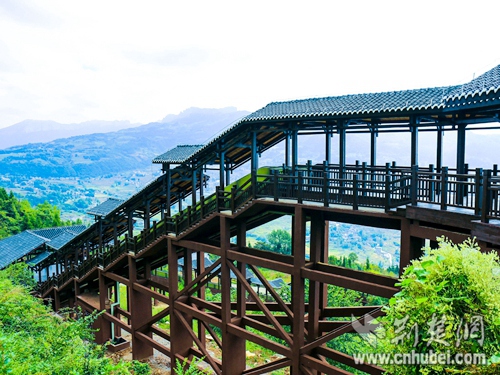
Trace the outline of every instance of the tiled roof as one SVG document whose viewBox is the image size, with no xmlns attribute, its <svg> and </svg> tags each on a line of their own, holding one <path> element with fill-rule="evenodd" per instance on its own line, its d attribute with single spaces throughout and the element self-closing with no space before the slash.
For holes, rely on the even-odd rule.
<svg viewBox="0 0 500 375">
<path fill-rule="evenodd" d="M 80 233 L 87 228 L 86 227 L 85 225 L 77 225 L 75 226 L 61 227 L 47 228 L 34 230 L 30 230 L 31 233 L 38 235 L 45 238 L 49 240 L 52 240 L 62 234 L 60 233 L 68 232 L 76 234 Z"/>
<path fill-rule="evenodd" d="M 30 253 L 43 245 L 47 240 L 39 236 L 28 231 L 24 231 L 24 232 L 11 236 L 0 241 L 0 270 Z"/>
<path fill-rule="evenodd" d="M 480 96 L 484 94 L 489 94 L 490 92 L 497 93 L 500 89 L 500 64 L 494 68 L 481 75 L 469 82 L 458 87 L 447 95 L 445 99 L 447 101 L 466 99 L 466 98 L 471 97 Z"/>
<path fill-rule="evenodd" d="M 48 251 L 45 251 L 36 256 L 27 262 L 28 265 L 34 267 L 32 266 L 36 266 L 42 262 L 49 257 L 52 253 Z"/>
<path fill-rule="evenodd" d="M 177 164 L 185 162 L 189 158 L 195 153 L 203 147 L 203 145 L 180 145 L 176 147 L 153 159 L 152 163 L 168 163 Z"/>
<path fill-rule="evenodd" d="M 245 117 L 242 121 L 250 121 L 273 120 L 308 117 L 340 116 L 351 115 L 367 115 L 381 113 L 404 111 L 421 110 L 444 108 L 445 104 L 444 97 L 456 87 L 445 87 L 411 90 L 365 94 L 347 95 L 334 97 L 318 98 L 281 102 L 274 102 L 269 104 L 265 107 Z"/>
<path fill-rule="evenodd" d="M 53 249 L 58 250 L 66 244 L 71 240 L 76 237 L 78 233 L 74 233 L 67 231 L 61 233 L 59 233 L 61 234 L 51 240 L 47 244 L 47 246 Z"/>
<path fill-rule="evenodd" d="M 100 216 L 105 216 L 107 215 L 118 207 L 124 203 L 124 201 L 122 200 L 117 199 L 113 198 L 108 198 L 107 200 L 100 204 L 92 208 L 87 211 L 87 214 L 91 215 Z"/>
<path fill-rule="evenodd" d="M 47 246 L 57 250 L 86 229 L 86 225 L 79 225 L 75 226 L 61 227 L 32 230 L 27 230 L 21 233 L 4 239 L 0 241 L 0 269 L 3 268 L 27 255 L 33 251 L 42 247 L 43 244 L 47 244 Z"/>
</svg>

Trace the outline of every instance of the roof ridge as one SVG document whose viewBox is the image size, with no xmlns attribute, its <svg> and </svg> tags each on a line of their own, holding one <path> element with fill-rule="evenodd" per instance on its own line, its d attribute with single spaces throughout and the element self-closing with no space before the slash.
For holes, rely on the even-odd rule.
<svg viewBox="0 0 500 375">
<path fill-rule="evenodd" d="M 40 235 L 36 233 L 31 230 L 27 230 L 23 231 L 25 232 L 40 238 L 48 242 L 50 242 L 50 239 L 46 237 Z M 24 233 L 22 232 L 18 234 Z"/>
</svg>

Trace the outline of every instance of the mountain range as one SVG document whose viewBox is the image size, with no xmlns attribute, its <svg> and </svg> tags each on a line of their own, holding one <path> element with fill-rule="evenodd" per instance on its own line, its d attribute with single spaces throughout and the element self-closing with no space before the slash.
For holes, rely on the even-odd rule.
<svg viewBox="0 0 500 375">
<path fill-rule="evenodd" d="M 32 143 L 50 142 L 56 139 L 64 138 L 95 133 L 104 133 L 117 131 L 123 129 L 140 126 L 140 124 L 131 123 L 128 121 L 88 121 L 80 123 L 64 124 L 53 121 L 43 120 L 25 120 L 16 124 L 0 129 L 0 149 Z"/>
<path fill-rule="evenodd" d="M 58 139 L 44 143 L 33 143 L 11 147 L 0 151 L 0 175 L 39 177 L 43 178 L 68 177 L 82 178 L 97 177 L 113 173 L 117 173 L 149 166 L 154 157 L 181 143 L 195 144 L 204 143 L 220 130 L 249 113 L 244 111 L 239 111 L 234 108 L 214 109 L 191 108 L 177 115 L 169 115 L 161 121 L 105 133 L 96 133 Z M 54 127 L 51 132 L 57 131 Z"/>
</svg>

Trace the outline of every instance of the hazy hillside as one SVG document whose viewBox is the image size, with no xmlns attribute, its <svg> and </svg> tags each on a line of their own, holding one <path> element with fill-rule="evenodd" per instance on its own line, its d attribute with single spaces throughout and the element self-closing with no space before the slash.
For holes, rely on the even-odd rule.
<svg viewBox="0 0 500 375">
<path fill-rule="evenodd" d="M 214 109 L 191 108 L 177 115 L 169 115 L 159 122 L 153 123 L 109 133 L 92 134 L 61 139 L 46 143 L 31 144 L 0 150 L 0 186 L 13 191 L 19 196 L 26 198 L 34 205 L 47 201 L 60 207 L 65 220 L 87 219 L 85 213 L 88 208 L 110 197 L 127 199 L 160 173 L 160 166 L 151 164 L 151 160 L 156 156 L 179 144 L 194 143 L 203 143 L 248 113 L 234 108 Z"/>
<path fill-rule="evenodd" d="M 204 142 L 225 127 L 244 116 L 248 112 L 238 111 L 234 108 L 228 108 L 219 110 L 191 108 L 176 116 L 169 116 L 161 122 L 121 130 L 116 132 L 92 134 L 60 139 L 47 143 L 39 143 L 12 147 L 4 150 L 0 150 L 0 175 L 50 178 L 74 177 L 83 178 L 103 176 L 135 169 L 148 167 L 151 163 L 152 158 L 179 144 L 189 143 L 194 144 Z"/>
<path fill-rule="evenodd" d="M 62 124 L 54 121 L 32 120 L 24 120 L 22 122 L 0 129 L 0 149 L 32 143 L 49 142 L 56 139 L 95 133 L 105 133 L 138 126 L 140 124 L 133 124 L 128 121 L 89 121 L 81 123 L 69 124 Z"/>
</svg>

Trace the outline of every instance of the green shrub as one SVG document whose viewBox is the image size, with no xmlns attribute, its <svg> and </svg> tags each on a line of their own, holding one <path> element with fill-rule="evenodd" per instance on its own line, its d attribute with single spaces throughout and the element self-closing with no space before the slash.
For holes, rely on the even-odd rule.
<svg viewBox="0 0 500 375">
<path fill-rule="evenodd" d="M 203 358 L 199 359 L 194 359 L 188 364 L 190 365 L 187 364 L 188 360 L 187 358 L 182 361 L 176 360 L 176 366 L 174 370 L 175 375 L 206 375 L 210 373 L 206 371 L 199 369 L 198 365 L 203 361 Z"/>
<path fill-rule="evenodd" d="M 92 342 L 94 332 L 89 328 L 98 314 L 93 314 L 85 316 L 79 312 L 81 316 L 76 320 L 64 319 L 56 315 L 38 299 L 30 295 L 27 289 L 23 285 L 25 277 L 25 269 L 16 265 L 0 272 L 0 374 L 25 375 L 29 374 L 74 375 L 106 375 L 111 374 L 116 375 L 139 374 L 144 375 L 149 373 L 149 366 L 133 362 L 120 362 L 115 364 L 108 358 L 104 356 L 105 348 Z"/>
<path fill-rule="evenodd" d="M 390 300 L 385 317 L 381 319 L 383 337 L 377 350 L 380 353 L 445 353 L 448 357 L 441 356 L 441 363 L 404 365 L 382 365 L 393 375 L 416 374 L 498 374 L 500 369 L 497 364 L 500 359 L 500 266 L 499 257 L 495 252 L 482 253 L 472 239 L 457 246 L 445 239 L 439 239 L 437 249 L 424 248 L 425 254 L 418 260 L 414 260 L 405 270 L 400 280 L 401 291 Z M 467 353 L 483 353 L 488 363 L 483 365 L 449 363 L 448 358 L 458 358 L 454 355 L 467 355 Z"/>
</svg>

